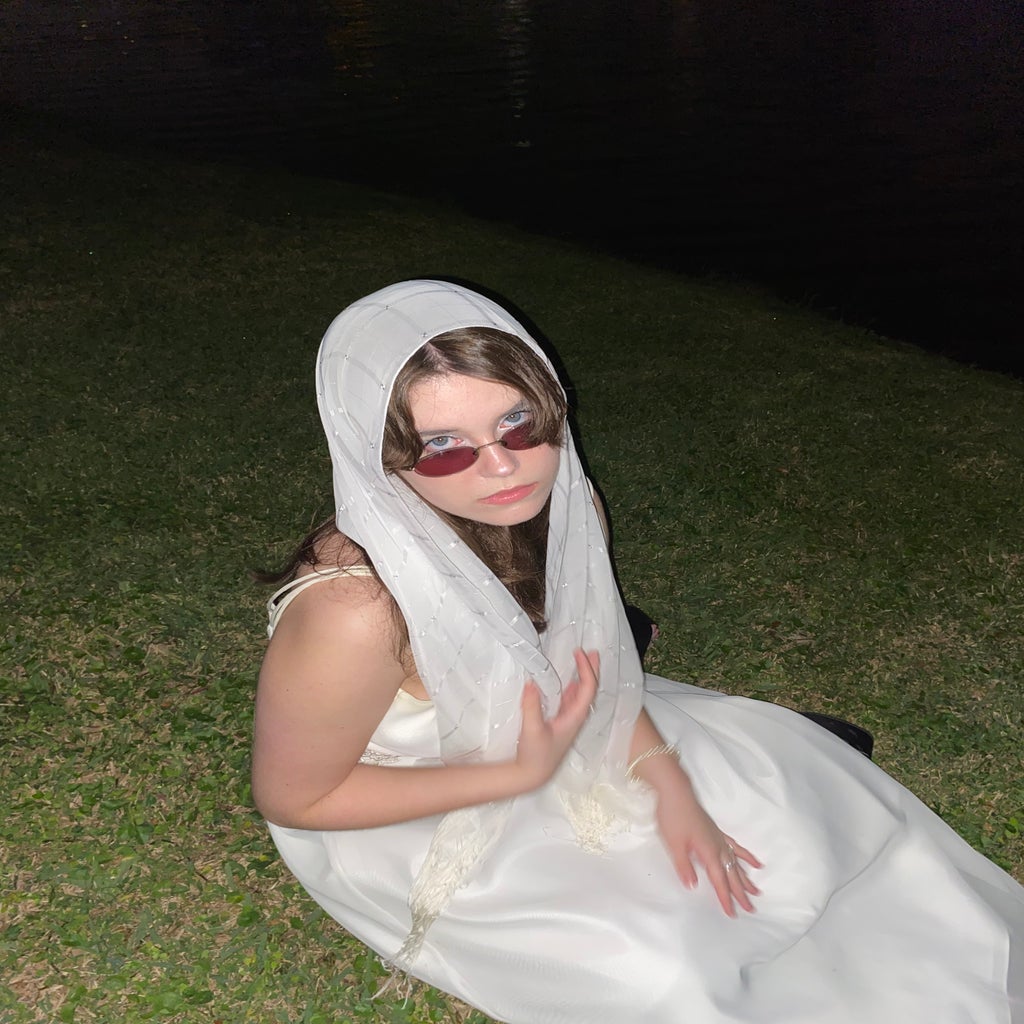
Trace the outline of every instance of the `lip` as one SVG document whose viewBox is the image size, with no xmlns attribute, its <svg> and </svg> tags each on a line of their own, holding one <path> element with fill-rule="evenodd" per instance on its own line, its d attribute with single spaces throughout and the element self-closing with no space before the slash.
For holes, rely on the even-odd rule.
<svg viewBox="0 0 1024 1024">
<path fill-rule="evenodd" d="M 511 504 L 520 501 L 532 494 L 538 486 L 537 482 L 498 492 L 487 497 L 480 499 L 481 503 L 492 505 L 502 505 Z"/>
</svg>

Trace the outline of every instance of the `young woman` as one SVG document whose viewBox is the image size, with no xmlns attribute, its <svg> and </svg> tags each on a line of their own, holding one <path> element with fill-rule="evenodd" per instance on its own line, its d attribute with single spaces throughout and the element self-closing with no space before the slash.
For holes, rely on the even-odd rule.
<svg viewBox="0 0 1024 1024">
<path fill-rule="evenodd" d="M 332 457 L 337 517 L 306 542 L 270 605 L 272 637 L 259 681 L 253 764 L 253 793 L 284 859 L 313 897 L 342 925 L 395 965 L 512 1024 L 864 1024 L 1024 1024 L 1024 889 L 969 847 L 916 799 L 855 750 L 791 711 L 643 675 L 614 581 L 601 517 L 566 428 L 564 396 L 548 363 L 521 324 L 490 300 L 452 283 L 413 280 L 385 288 L 347 308 L 328 329 L 318 357 L 318 401 Z"/>
</svg>

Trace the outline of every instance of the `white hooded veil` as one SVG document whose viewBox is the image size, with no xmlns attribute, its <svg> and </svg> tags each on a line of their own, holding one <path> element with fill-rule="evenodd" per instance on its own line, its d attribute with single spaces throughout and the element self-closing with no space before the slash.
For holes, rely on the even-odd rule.
<svg viewBox="0 0 1024 1024">
<path fill-rule="evenodd" d="M 540 635 L 504 586 L 444 521 L 399 478 L 382 470 L 381 451 L 388 401 L 397 374 L 414 352 L 436 335 L 463 327 L 489 327 L 517 335 L 551 368 L 546 357 L 522 325 L 493 301 L 455 283 L 416 279 L 392 285 L 353 303 L 332 322 L 321 343 L 317 367 L 318 403 L 331 454 L 338 529 L 364 548 L 405 618 L 417 669 L 436 709 L 442 758 L 447 762 L 507 760 L 514 757 L 520 724 L 520 699 L 525 680 L 532 678 L 540 689 L 546 716 L 555 713 L 563 686 L 573 680 L 575 648 L 600 652 L 600 687 L 588 719 L 555 781 L 582 844 L 595 847 L 620 814 L 631 731 L 642 704 L 642 670 L 617 590 L 603 532 L 568 428 L 551 500 L 546 570 L 546 631 Z M 414 927 L 395 962 L 411 963 L 426 929 L 500 835 L 508 808 L 499 802 L 452 812 L 442 820 L 410 898 Z"/>
</svg>

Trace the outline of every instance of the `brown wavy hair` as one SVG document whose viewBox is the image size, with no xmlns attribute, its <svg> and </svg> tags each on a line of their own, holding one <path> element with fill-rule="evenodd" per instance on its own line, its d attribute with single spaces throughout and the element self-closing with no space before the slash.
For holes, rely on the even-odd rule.
<svg viewBox="0 0 1024 1024">
<path fill-rule="evenodd" d="M 422 382 L 438 376 L 459 375 L 500 383 L 519 391 L 531 408 L 534 441 L 559 446 L 563 440 L 567 408 L 563 392 L 545 364 L 519 337 L 493 328 L 471 327 L 446 332 L 430 340 L 414 353 L 398 374 L 389 401 L 382 448 L 382 465 L 388 474 L 410 468 L 423 453 L 423 442 L 416 430 L 410 407 L 410 393 Z M 545 568 L 549 505 L 530 521 L 508 527 L 483 524 L 435 509 L 437 513 L 494 573 L 528 615 L 539 632 L 545 628 Z M 301 542 L 280 571 L 255 573 L 260 582 L 281 585 L 295 578 L 304 566 L 323 565 L 321 554 L 330 541 L 340 536 L 333 516 L 317 525 Z M 409 659 L 408 629 L 395 602 L 391 599 L 396 635 L 396 652 L 403 661 Z M 362 564 L 370 567 L 379 584 L 381 580 L 366 551 L 349 539 L 343 550 L 355 551 L 342 567 Z"/>
</svg>

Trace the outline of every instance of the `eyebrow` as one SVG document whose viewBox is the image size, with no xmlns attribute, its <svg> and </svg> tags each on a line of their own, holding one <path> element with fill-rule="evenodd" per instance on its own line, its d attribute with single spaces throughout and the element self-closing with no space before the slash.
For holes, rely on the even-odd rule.
<svg viewBox="0 0 1024 1024">
<path fill-rule="evenodd" d="M 450 427 L 448 428 L 434 428 L 417 431 L 418 435 L 422 438 L 430 438 L 439 436 L 456 435 L 461 436 L 463 432 L 460 428 Z M 516 412 L 525 411 L 529 411 L 529 403 L 525 397 L 498 417 L 499 421 Z"/>
</svg>

